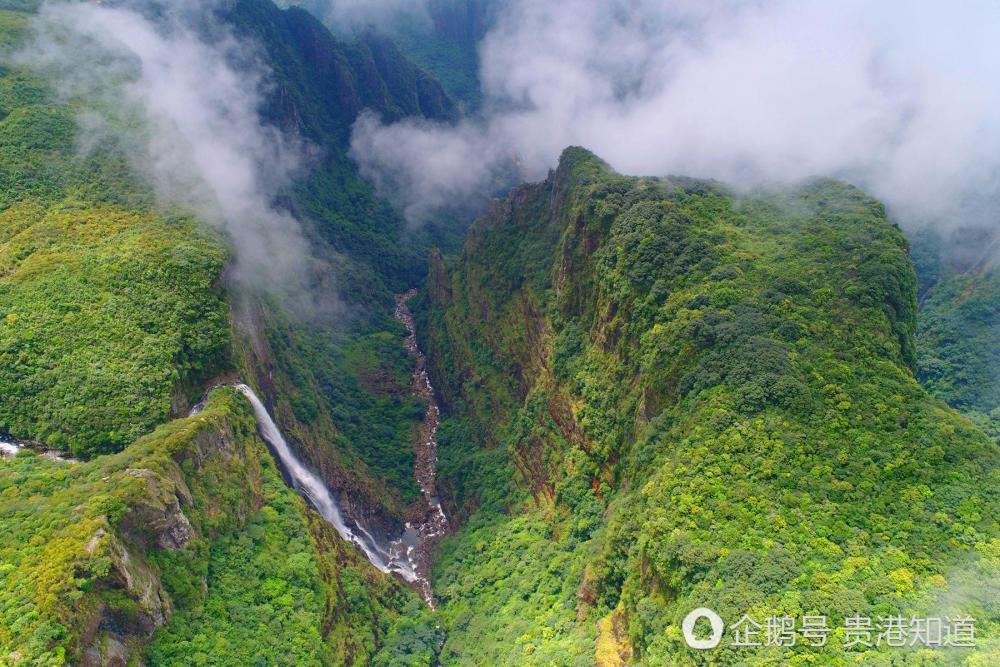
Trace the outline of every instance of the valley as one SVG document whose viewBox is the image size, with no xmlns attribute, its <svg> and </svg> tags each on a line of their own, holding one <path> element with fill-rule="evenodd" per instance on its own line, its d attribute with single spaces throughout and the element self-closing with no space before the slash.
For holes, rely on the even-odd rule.
<svg viewBox="0 0 1000 667">
<path fill-rule="evenodd" d="M 172 666 L 545 667 L 984 666 L 1000 664 L 1000 290 L 993 192 L 970 172 L 960 207 L 933 208 L 955 194 L 920 156 L 933 155 L 959 172 L 962 123 L 920 135 L 934 150 L 887 122 L 897 107 L 870 101 L 887 86 L 916 106 L 925 90 L 892 73 L 906 40 L 879 41 L 859 76 L 848 59 L 830 76 L 823 58 L 841 45 L 805 49 L 795 62 L 842 97 L 822 101 L 859 134 L 843 137 L 840 125 L 802 140 L 800 118 L 819 118 L 814 88 L 757 110 L 739 95 L 769 91 L 767 73 L 794 87 L 784 51 L 816 24 L 812 4 L 789 16 L 777 5 L 699 10 L 671 3 L 531 3 L 518 0 L 429 0 L 407 4 L 253 0 L 0 1 L 0 666 Z M 958 619 L 975 637 L 945 644 L 855 640 L 863 620 Z M 705 607 L 725 621 L 724 642 L 705 650 L 693 644 L 687 615 Z M 734 642 L 735 623 L 749 619 L 800 641 Z M 844 43 L 885 37 L 868 12 L 828 7 L 847 24 L 868 26 Z M 728 69 L 759 29 L 773 49 Z M 808 642 L 796 623 L 821 618 L 831 631 L 822 644 Z M 676 115 L 711 87 L 720 99 L 688 118 Z M 956 113 L 974 115 L 982 105 L 961 102 L 962 77 L 953 77 Z M 906 120 L 919 130 L 938 107 L 914 106 Z M 729 108 L 745 108 L 737 134 L 727 130 Z M 850 88 L 874 77 L 876 92 Z M 934 92 L 940 78 L 914 78 Z M 873 125 L 894 142 L 872 140 Z"/>
<path fill-rule="evenodd" d="M 402 540 L 411 550 L 410 560 L 417 575 L 418 587 L 423 598 L 433 609 L 434 601 L 430 578 L 434 546 L 447 533 L 449 525 L 436 490 L 437 462 L 437 432 L 440 422 L 440 411 L 426 367 L 426 360 L 418 345 L 413 317 L 406 303 L 418 293 L 415 289 L 396 296 L 395 319 L 405 326 L 407 332 L 404 345 L 414 362 L 412 385 L 413 394 L 427 405 L 424 418 L 416 432 L 414 474 L 420 488 L 425 507 L 417 510 L 413 519 L 407 522 Z"/>
</svg>

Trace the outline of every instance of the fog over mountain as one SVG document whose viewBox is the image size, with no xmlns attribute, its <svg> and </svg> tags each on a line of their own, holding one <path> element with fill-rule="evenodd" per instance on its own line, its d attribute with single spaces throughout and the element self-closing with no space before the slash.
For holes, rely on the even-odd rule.
<svg viewBox="0 0 1000 667">
<path fill-rule="evenodd" d="M 417 21 L 429 23 L 428 4 L 427 0 L 306 0 L 299 2 L 290 2 L 286 1 L 278 4 L 303 6 L 323 20 L 337 33 L 349 32 L 371 26 L 382 28 L 400 21 Z"/>
<path fill-rule="evenodd" d="M 0 665 L 288 665 L 322 667 L 590 665 L 605 667 L 668 665 L 1000 665 L 1000 262 L 1000 179 L 1000 4 L 751 0 L 0 0 L 0 455 Z"/>
<path fill-rule="evenodd" d="M 122 146 L 139 173 L 148 178 L 164 205 L 184 205 L 231 236 L 237 257 L 236 278 L 255 285 L 298 288 L 305 279 L 304 269 L 309 253 L 297 220 L 274 203 L 304 159 L 302 147 L 259 118 L 267 72 L 256 56 L 254 45 L 238 42 L 213 14 L 219 3 L 180 2 L 157 6 L 147 15 L 136 10 L 142 2 L 119 7 L 88 3 L 50 3 L 45 4 L 33 22 L 34 38 L 15 58 L 50 77 L 65 99 L 87 99 L 89 109 L 78 119 L 84 129 L 81 148 L 85 152 L 109 140 Z"/>
<path fill-rule="evenodd" d="M 438 202 L 481 187 L 491 171 L 481 163 L 515 159 L 527 178 L 537 178 L 554 165 L 561 149 L 575 143 L 595 150 L 621 172 L 654 175 L 673 173 L 715 178 L 746 186 L 823 175 L 843 178 L 868 189 L 887 202 L 898 218 L 908 225 L 969 223 L 996 227 L 996 218 L 985 208 L 997 200 L 1000 162 L 1000 120 L 994 111 L 1000 101 L 1000 45 L 992 28 L 1000 21 L 1000 5 L 984 1 L 955 4 L 767 1 L 664 2 L 657 0 L 570 0 L 553 4 L 512 0 L 503 4 L 497 22 L 480 45 L 484 113 L 451 129 L 412 121 L 386 126 L 369 117 L 359 120 L 354 135 L 355 154 L 365 172 L 398 190 L 411 217 L 425 216 Z"/>
</svg>

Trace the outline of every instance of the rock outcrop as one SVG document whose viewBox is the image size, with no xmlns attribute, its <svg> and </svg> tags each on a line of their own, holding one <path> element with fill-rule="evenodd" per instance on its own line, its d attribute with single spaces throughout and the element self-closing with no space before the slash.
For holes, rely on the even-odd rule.
<svg viewBox="0 0 1000 667">
<path fill-rule="evenodd" d="M 249 514 L 261 505 L 260 456 L 267 452 L 256 436 L 256 427 L 251 412 L 231 390 L 225 389 L 211 396 L 204 410 L 191 417 L 171 422 L 135 445 L 140 451 L 125 468 L 111 472 L 106 481 L 119 487 L 125 508 L 101 519 L 100 526 L 84 547 L 87 556 L 107 564 L 106 570 L 92 581 L 91 592 L 78 603 L 82 612 L 77 643 L 79 664 L 87 666 L 132 664 L 154 631 L 168 623 L 175 608 L 154 558 L 149 557 L 159 551 L 179 551 L 190 548 L 191 542 L 202 536 L 211 538 L 220 531 L 239 528 Z"/>
</svg>

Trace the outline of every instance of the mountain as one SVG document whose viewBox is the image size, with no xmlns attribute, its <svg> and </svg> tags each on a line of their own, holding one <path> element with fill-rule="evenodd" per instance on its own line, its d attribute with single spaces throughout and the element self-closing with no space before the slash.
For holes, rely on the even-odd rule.
<svg viewBox="0 0 1000 667">
<path fill-rule="evenodd" d="M 481 41 L 496 22 L 504 4 L 497 0 L 431 0 L 425 4 L 429 21 L 404 21 L 390 28 L 392 36 L 406 55 L 436 77 L 451 95 L 462 104 L 466 113 L 476 113 L 482 104 L 482 94 L 479 76 L 480 61 L 478 52 Z"/>
<path fill-rule="evenodd" d="M 247 44 L 257 44 L 269 74 L 263 120 L 310 143 L 313 160 L 278 202 L 302 222 L 312 250 L 311 280 L 343 307 L 302 315 L 273 293 L 232 282 L 230 240 L 182 208 L 163 205 L 131 161 L 125 145 L 107 142 L 81 153 L 83 99 L 65 101 L 39 72 L 5 57 L 0 80 L 0 435 L 42 449 L 67 450 L 84 463 L 64 463 L 26 454 L 0 465 L 0 484 L 7 498 L 0 509 L 0 662 L 7 664 L 120 664 L 140 658 L 150 664 L 189 664 L 194 654 L 245 665 L 251 658 L 270 664 L 368 664 L 381 647 L 403 640 L 430 653 L 437 638 L 416 592 L 376 570 L 289 488 L 255 430 L 247 404 L 229 390 L 216 390 L 198 416 L 186 417 L 208 387 L 242 378 L 261 391 L 296 451 L 340 493 L 345 512 L 389 533 L 401 528 L 407 509 L 421 496 L 413 477 L 413 432 L 421 422 L 424 404 L 408 392 L 412 362 L 402 344 L 403 327 L 392 319 L 393 297 L 423 276 L 421 245 L 442 240 L 430 231 L 409 235 L 402 220 L 358 175 L 347 155 L 349 125 L 366 107 L 394 119 L 413 113 L 440 121 L 455 118 L 455 107 L 439 85 L 383 39 L 368 34 L 351 43 L 335 40 L 319 22 L 301 10 L 280 11 L 270 2 L 243 0 L 223 5 L 217 19 Z M 0 14 L 0 36 L 6 53 L 25 44 L 36 3 L 6 3 Z M 134 3 L 155 19 L 158 10 Z"/>
<path fill-rule="evenodd" d="M 719 183 L 678 178 L 631 178 L 616 174 L 590 152 L 572 147 L 547 181 L 522 187 L 472 228 L 462 257 L 433 265 L 418 322 L 448 416 L 441 425 L 441 472 L 455 515 L 468 517 L 466 526 L 442 548 L 434 580 L 448 634 L 442 664 L 592 664 L 596 644 L 597 664 L 793 664 L 806 659 L 834 665 L 889 659 L 881 652 L 855 653 L 832 641 L 824 648 L 718 649 L 709 656 L 686 646 L 679 623 L 695 607 L 711 607 L 723 617 L 822 614 L 837 628 L 847 616 L 969 611 L 985 637 L 995 631 L 996 569 L 997 447 L 964 418 L 927 393 L 915 380 L 916 281 L 903 236 L 879 203 L 846 184 L 819 180 L 780 192 L 737 196 Z"/>
<path fill-rule="evenodd" d="M 273 86 L 261 115 L 272 124 L 295 134 L 323 150 L 319 163 L 294 187 L 294 206 L 300 217 L 314 222 L 316 234 L 333 249 L 362 266 L 346 273 L 355 280 L 340 290 L 355 302 L 373 298 L 379 282 L 387 282 L 386 289 L 399 291 L 416 283 L 425 263 L 419 248 L 430 241 L 447 244 L 450 239 L 430 236 L 437 230 L 424 230 L 409 243 L 399 243 L 406 230 L 402 219 L 390 206 L 375 197 L 372 187 L 358 175 L 355 165 L 348 155 L 351 126 L 363 110 L 375 113 L 388 122 L 414 116 L 447 123 L 458 118 L 456 105 L 436 80 L 406 58 L 393 42 L 370 30 L 347 42 L 335 38 L 313 15 L 295 6 L 283 11 L 268 0 L 240 0 L 224 11 L 224 19 L 242 37 L 262 47 Z"/>
<path fill-rule="evenodd" d="M 308 142 L 318 155 L 286 193 L 290 210 L 303 222 L 315 261 L 313 291 L 319 295 L 334 294 L 342 306 L 302 317 L 265 293 L 242 298 L 236 308 L 237 326 L 250 333 L 244 350 L 258 384 L 300 450 L 335 488 L 350 488 L 366 511 L 385 512 L 391 522 L 401 526 L 406 507 L 420 495 L 413 478 L 411 431 L 423 411 L 407 394 L 410 359 L 397 341 L 400 325 L 392 319 L 394 296 L 421 282 L 430 245 L 454 246 L 463 229 L 444 226 L 411 230 L 391 205 L 378 198 L 348 155 L 351 126 L 364 109 L 390 120 L 412 115 L 443 122 L 457 118 L 457 108 L 438 83 L 401 54 L 391 42 L 369 31 L 349 43 L 336 39 L 313 15 L 294 7 L 282 11 L 269 0 L 242 0 L 227 7 L 222 16 L 240 38 L 261 45 L 272 85 L 261 113 L 268 122 Z"/>
<path fill-rule="evenodd" d="M 997 639 L 1000 570 L 998 448 L 989 412 L 995 404 L 995 271 L 988 263 L 956 264 L 929 245 L 909 246 L 878 201 L 837 180 L 815 180 L 782 189 L 742 193 L 715 181 L 621 176 L 584 148 L 569 148 L 546 181 L 521 185 L 474 224 L 450 214 L 415 228 L 363 178 L 351 156 L 351 127 L 363 113 L 452 124 L 478 108 L 476 44 L 501 9 L 497 1 L 429 0 L 426 21 L 335 33 L 302 7 L 281 8 L 269 0 L 223 0 L 209 4 L 135 0 L 86 3 L 92 11 L 131 10 L 126 25 L 220 59 L 202 64 L 260 83 L 259 108 L 245 109 L 262 131 L 300 148 L 301 164 L 253 202 L 302 228 L 301 285 L 263 284 L 241 275 L 241 225 L 215 225 L 202 210 L 166 195 L 136 157 L 137 136 L 157 129 L 129 115 L 95 123 L 110 102 L 74 92 L 35 61 L 47 54 L 33 41 L 38 1 L 0 0 L 0 636 L 0 665 L 342 665 L 995 664 L 1000 657 Z M 828 645 L 695 651 L 683 639 L 682 619 L 702 605 L 726 618 L 824 615 L 834 630 Z M 843 625 L 850 616 L 975 616 L 977 650 L 894 651 L 843 645 Z M 144 72 L 132 61 L 109 67 L 80 56 L 107 90 Z M 242 48 L 212 50 L 213 39 Z"/>
<path fill-rule="evenodd" d="M 466 114 L 476 113 L 481 105 L 482 99 L 479 77 L 479 43 L 495 23 L 504 5 L 497 0 L 429 0 L 421 3 L 401 4 L 396 12 L 386 12 L 376 29 L 388 36 L 408 58 L 434 76 L 454 99 L 458 101 Z M 323 20 L 335 33 L 349 28 L 351 6 L 342 6 L 322 0 L 292 0 L 289 5 L 302 7 Z M 366 26 L 370 33 L 376 26 Z"/>
<path fill-rule="evenodd" d="M 107 149 L 82 158 L 77 152 L 75 109 L 55 101 L 46 83 L 23 69 L 4 68 L 0 74 L 0 204 L 2 208 L 0 301 L 4 322 L 0 384 L 4 398 L 0 412 L 0 432 L 85 456 L 116 451 L 167 418 L 205 380 L 221 367 L 227 336 L 226 310 L 216 285 L 227 254 L 217 235 L 197 225 L 189 214 L 153 212 L 151 194 L 140 185 L 123 154 Z M 4 44 L 12 44 L 22 36 L 29 16 L 7 10 L 0 15 Z"/>
<path fill-rule="evenodd" d="M 947 237 L 932 230 L 919 234 L 914 241 L 915 265 L 921 278 L 921 313 L 917 337 L 919 356 L 918 378 L 931 392 L 970 417 L 995 439 L 1000 437 L 1000 374 L 996 370 L 1000 365 L 1000 270 L 994 258 L 997 241 L 996 235 L 977 230 L 958 229 Z"/>
</svg>

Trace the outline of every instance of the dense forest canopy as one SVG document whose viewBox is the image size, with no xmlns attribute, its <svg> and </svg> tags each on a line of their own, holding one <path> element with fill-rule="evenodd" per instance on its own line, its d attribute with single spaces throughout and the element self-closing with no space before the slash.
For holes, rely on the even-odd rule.
<svg viewBox="0 0 1000 667">
<path fill-rule="evenodd" d="M 0 473 L 0 665 L 582 665 L 992 665 L 1000 663 L 1000 294 L 992 91 L 992 7 L 914 8 L 737 3 L 696 7 L 684 3 L 498 0 L 0 1 Z M 696 648 L 714 629 L 688 615 L 706 607 L 725 625 L 717 647 Z M 955 76 L 953 32 L 962 35 L 962 76 Z M 934 618 L 943 622 L 937 645 L 926 634 Z M 918 39 L 926 25 L 943 26 L 933 41 Z M 324 490 L 311 493 L 293 462 Z M 800 119 L 830 120 L 825 133 Z"/>
</svg>

